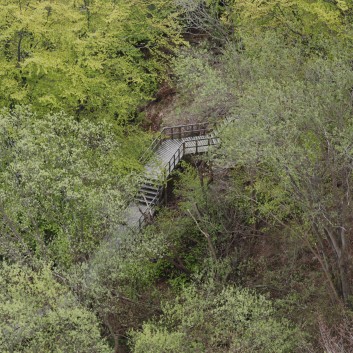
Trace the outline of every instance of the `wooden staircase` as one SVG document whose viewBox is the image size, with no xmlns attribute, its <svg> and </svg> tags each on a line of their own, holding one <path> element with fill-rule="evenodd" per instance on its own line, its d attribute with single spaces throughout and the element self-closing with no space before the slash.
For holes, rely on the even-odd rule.
<svg viewBox="0 0 353 353">
<path fill-rule="evenodd" d="M 136 197 L 135 196 L 135 201 L 143 205 L 149 206 L 149 205 L 158 203 L 159 198 L 162 196 L 163 188 L 161 185 L 158 185 L 151 180 L 145 180 L 145 181 L 140 188 L 138 193 Z"/>
<path fill-rule="evenodd" d="M 168 177 L 177 166 L 184 156 L 192 154 L 198 154 L 207 152 L 211 146 L 217 146 L 220 142 L 218 136 L 219 132 L 227 125 L 236 119 L 230 118 L 225 118 L 220 124 L 214 125 L 207 123 L 201 123 L 175 126 L 163 128 L 141 159 L 141 163 L 145 163 L 145 170 L 143 180 L 133 203 L 128 207 L 126 215 L 126 223 L 134 228 L 136 227 L 140 228 L 149 223 L 158 205 L 163 201 L 163 194 Z"/>
</svg>

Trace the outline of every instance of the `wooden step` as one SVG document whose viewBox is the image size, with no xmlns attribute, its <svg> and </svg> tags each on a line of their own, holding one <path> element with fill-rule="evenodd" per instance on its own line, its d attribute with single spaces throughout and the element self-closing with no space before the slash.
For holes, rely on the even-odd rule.
<svg viewBox="0 0 353 353">
<path fill-rule="evenodd" d="M 157 194 L 153 196 L 146 195 L 144 194 L 139 194 L 135 199 L 135 201 L 140 203 L 141 204 L 145 205 L 149 205 L 153 204 L 154 205 L 159 203 L 160 199 L 159 194 Z"/>
<path fill-rule="evenodd" d="M 160 185 L 156 186 L 151 184 L 143 184 L 140 189 L 141 190 L 143 190 L 147 192 L 153 192 L 158 193 L 158 191 L 159 191 L 161 187 Z"/>
<path fill-rule="evenodd" d="M 137 202 L 143 205 L 150 206 L 148 205 L 153 205 L 157 204 L 159 200 L 154 200 L 157 202 L 151 202 L 155 199 L 148 200 L 150 199 L 146 199 L 142 197 L 137 197 L 136 199 L 135 197 L 135 202 Z"/>
<path fill-rule="evenodd" d="M 151 195 L 153 196 L 158 194 L 160 189 L 155 190 L 143 188 L 143 187 L 139 189 L 139 194 Z"/>
</svg>

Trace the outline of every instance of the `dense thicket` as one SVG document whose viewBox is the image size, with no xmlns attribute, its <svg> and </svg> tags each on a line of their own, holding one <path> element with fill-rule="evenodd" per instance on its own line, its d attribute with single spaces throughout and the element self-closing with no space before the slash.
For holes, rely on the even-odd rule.
<svg viewBox="0 0 353 353">
<path fill-rule="evenodd" d="M 142 332 L 133 334 L 133 342 L 134 352 L 139 353 L 166 352 L 170 353 L 193 352 L 254 352 L 258 351 L 265 352 L 292 352 L 303 347 L 301 334 L 297 331 L 285 320 L 276 320 L 274 310 L 269 301 L 246 290 L 241 290 L 230 286 L 217 288 L 214 283 L 206 281 L 200 289 L 193 285 L 183 289 L 180 295 L 170 303 L 166 304 L 162 309 L 163 313 L 158 322 L 144 324 Z"/>
</svg>

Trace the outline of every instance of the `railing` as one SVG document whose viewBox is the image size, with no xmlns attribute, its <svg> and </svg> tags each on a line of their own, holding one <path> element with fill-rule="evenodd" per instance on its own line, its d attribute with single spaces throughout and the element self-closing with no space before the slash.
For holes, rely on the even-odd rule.
<svg viewBox="0 0 353 353">
<path fill-rule="evenodd" d="M 153 215 L 153 207 L 159 204 L 161 200 L 163 191 L 163 187 L 160 187 L 156 196 L 149 202 L 148 206 L 144 212 L 143 212 L 138 221 L 138 227 L 141 228 L 147 221 L 149 217 L 150 219 Z"/>
<path fill-rule="evenodd" d="M 181 143 L 178 149 L 171 158 L 165 166 L 164 168 L 166 176 L 168 176 L 175 168 L 182 158 L 184 154 L 184 148 L 185 142 L 183 143 Z"/>
<path fill-rule="evenodd" d="M 204 136 L 210 133 L 214 129 L 214 124 L 206 122 L 204 123 L 200 123 L 181 125 L 166 127 L 162 128 L 162 129 L 158 135 L 152 142 L 150 146 L 140 158 L 140 163 L 144 163 L 148 160 L 152 153 L 156 151 L 163 141 L 167 139 L 179 139 L 189 137 L 200 136 Z"/>
<path fill-rule="evenodd" d="M 161 133 L 159 133 L 157 137 L 157 138 L 154 139 L 149 147 L 150 148 L 147 148 L 143 155 L 140 157 L 139 162 L 142 164 L 146 162 L 150 157 L 158 148 L 162 142 L 163 141 Z"/>
<path fill-rule="evenodd" d="M 206 152 L 199 149 L 213 145 L 217 145 L 218 141 L 216 137 L 212 136 L 213 137 L 205 137 L 205 138 L 188 141 L 181 143 L 177 151 L 173 155 L 168 162 L 164 167 L 166 177 L 171 174 L 171 173 L 186 153 L 190 151 L 195 151 L 195 153 Z M 162 186 L 158 192 L 158 193 L 151 202 L 149 202 L 148 206 L 139 218 L 138 223 L 139 228 L 143 228 L 141 227 L 148 222 L 148 218 L 152 217 L 154 212 L 153 208 L 161 203 L 163 188 Z"/>
<path fill-rule="evenodd" d="M 186 154 L 191 153 L 188 151 L 195 151 L 196 154 L 203 152 L 206 152 L 201 148 L 205 147 L 209 148 L 207 147 L 218 144 L 218 138 L 213 136 L 212 137 L 198 138 L 200 139 L 189 141 L 187 141 L 183 143 L 184 147 L 184 154 Z"/>
<path fill-rule="evenodd" d="M 186 153 L 188 154 L 194 151 L 195 154 L 205 152 L 203 148 L 218 144 L 217 132 L 222 131 L 228 124 L 236 119 L 236 117 L 229 118 L 224 118 L 223 122 L 217 125 L 216 133 L 211 136 L 182 142 L 175 153 L 164 167 L 165 173 L 165 179 L 167 178 Z M 178 139 L 196 136 L 205 136 L 214 130 L 215 125 L 208 123 L 199 123 L 195 124 L 192 124 L 169 127 L 164 127 L 156 139 L 152 143 L 148 151 L 148 154 L 143 154 L 148 158 L 160 145 L 165 139 Z M 138 221 L 138 227 L 141 229 L 149 220 L 153 216 L 155 207 L 161 203 L 164 187 L 161 185 L 156 196 L 149 203 L 145 211 L 143 212 Z M 145 159 L 140 159 L 140 161 L 145 161 Z"/>
<path fill-rule="evenodd" d="M 207 123 L 209 122 L 205 122 L 203 123 L 198 123 L 192 124 L 182 125 L 167 127 L 162 128 L 161 133 L 161 134 L 165 136 L 164 139 L 179 139 L 188 137 L 199 136 L 207 135 L 209 133 L 213 130 L 213 124 Z"/>
</svg>

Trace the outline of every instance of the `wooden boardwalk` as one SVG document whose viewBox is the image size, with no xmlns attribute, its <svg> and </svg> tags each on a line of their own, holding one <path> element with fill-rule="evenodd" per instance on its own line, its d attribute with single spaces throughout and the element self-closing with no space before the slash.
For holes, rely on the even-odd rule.
<svg viewBox="0 0 353 353">
<path fill-rule="evenodd" d="M 162 201 L 165 184 L 169 176 L 177 166 L 184 156 L 192 154 L 200 154 L 208 151 L 210 147 L 219 144 L 218 131 L 226 124 L 234 119 L 226 119 L 220 124 L 216 128 L 207 123 L 202 123 L 169 127 L 162 129 L 159 136 L 152 144 L 142 161 L 145 162 L 145 168 L 143 182 L 135 199 L 126 210 L 125 217 L 125 223 L 127 227 L 139 229 L 150 222 L 157 207 Z"/>
<path fill-rule="evenodd" d="M 210 145 L 214 145 L 218 143 L 218 139 L 212 136 L 196 136 L 194 137 L 189 137 L 178 139 L 170 139 L 163 141 L 155 152 L 151 160 L 145 167 L 145 173 L 146 179 L 156 180 L 160 180 L 165 177 L 165 173 L 170 174 L 176 166 L 185 155 L 207 152 Z M 171 169 L 169 169 L 169 162 L 171 162 Z"/>
</svg>

